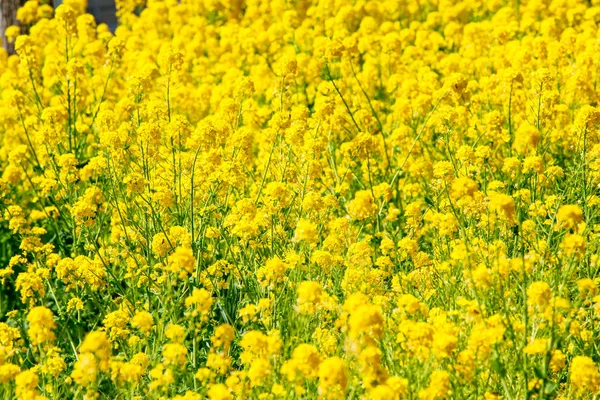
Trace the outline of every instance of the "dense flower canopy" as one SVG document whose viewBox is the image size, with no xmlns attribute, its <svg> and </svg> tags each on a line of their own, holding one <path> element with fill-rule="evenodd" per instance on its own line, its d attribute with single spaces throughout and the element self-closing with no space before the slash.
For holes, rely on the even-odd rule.
<svg viewBox="0 0 600 400">
<path fill-rule="evenodd" d="M 600 205 L 600 0 L 449 1 L 445 0 L 146 0 L 117 0 L 119 25 L 114 33 L 85 12 L 85 0 L 65 0 L 56 10 L 37 0 L 29 0 L 17 13 L 22 25 L 5 31 L 17 55 L 0 54 L 0 397 L 24 399 L 291 399 L 596 398 L 600 393 L 598 338 L 600 331 L 599 259 Z"/>
</svg>

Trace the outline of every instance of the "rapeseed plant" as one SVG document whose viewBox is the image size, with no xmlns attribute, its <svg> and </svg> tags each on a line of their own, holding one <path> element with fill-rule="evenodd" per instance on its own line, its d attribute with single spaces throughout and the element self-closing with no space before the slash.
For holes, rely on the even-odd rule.
<svg viewBox="0 0 600 400">
<path fill-rule="evenodd" d="M 65 0 L 54 11 L 45 0 L 30 0 L 17 13 L 22 26 L 6 28 L 17 54 L 0 53 L 0 397 L 8 399 L 330 399 L 597 398 L 600 394 L 599 320 L 600 180 L 600 1 L 592 0 L 518 1 L 271 1 L 117 0 L 119 24 L 114 33 L 85 12 L 86 0 Z"/>
</svg>

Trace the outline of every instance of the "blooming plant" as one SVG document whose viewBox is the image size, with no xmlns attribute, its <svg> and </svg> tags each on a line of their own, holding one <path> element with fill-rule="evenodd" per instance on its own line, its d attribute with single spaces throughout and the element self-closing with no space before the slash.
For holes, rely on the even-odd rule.
<svg viewBox="0 0 600 400">
<path fill-rule="evenodd" d="M 85 0 L 65 0 L 54 10 L 42 0 L 29 0 L 17 13 L 22 25 L 5 30 L 17 54 L 0 53 L 0 393 L 2 399 L 381 399 L 591 399 L 600 397 L 600 276 L 600 1 L 349 0 L 117 0 L 119 24 L 114 33 L 85 12 Z"/>
</svg>

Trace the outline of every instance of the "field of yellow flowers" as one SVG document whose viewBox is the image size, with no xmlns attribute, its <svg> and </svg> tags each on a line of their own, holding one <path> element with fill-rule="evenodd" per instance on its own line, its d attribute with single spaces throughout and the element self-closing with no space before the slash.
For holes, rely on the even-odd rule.
<svg viewBox="0 0 600 400">
<path fill-rule="evenodd" d="M 114 33 L 85 12 L 85 0 L 66 0 L 54 10 L 42 1 L 30 0 L 17 13 L 24 28 L 10 27 L 6 31 L 17 55 L 0 52 L 0 399 L 328 399 L 597 399 L 600 394 L 600 114 L 600 0 L 567 0 L 123 0 L 117 1 L 119 25 Z"/>
</svg>

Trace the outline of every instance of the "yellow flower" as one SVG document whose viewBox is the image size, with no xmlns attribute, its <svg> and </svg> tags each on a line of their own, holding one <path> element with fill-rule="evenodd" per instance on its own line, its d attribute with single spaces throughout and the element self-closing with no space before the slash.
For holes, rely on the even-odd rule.
<svg viewBox="0 0 600 400">
<path fill-rule="evenodd" d="M 127 185 L 127 191 L 130 193 L 143 193 L 145 185 L 145 179 L 141 174 L 137 173 L 132 173 L 127 175 L 123 182 Z"/>
<path fill-rule="evenodd" d="M 269 361 L 262 358 L 258 358 L 253 360 L 250 367 L 248 371 L 248 375 L 252 387 L 262 386 L 271 374 L 271 366 Z"/>
<path fill-rule="evenodd" d="M 560 245 L 560 247 L 564 252 L 567 256 L 573 255 L 578 256 L 582 255 L 585 251 L 586 245 L 586 241 L 584 237 L 578 234 L 567 233 L 563 239 Z"/>
<path fill-rule="evenodd" d="M 282 374 L 287 376 L 288 380 L 292 381 L 295 380 L 297 375 L 299 375 L 309 379 L 316 378 L 318 375 L 319 367 L 321 359 L 317 348 L 309 344 L 300 344 L 294 349 L 291 359 L 284 363 L 281 369 Z"/>
<path fill-rule="evenodd" d="M 249 363 L 256 358 L 261 358 L 266 356 L 269 352 L 269 344 L 267 335 L 261 332 L 257 331 L 250 331 L 245 333 L 240 342 L 240 344 L 244 350 L 241 356 L 241 360 L 245 363 Z"/>
<path fill-rule="evenodd" d="M 21 28 L 17 26 L 13 25 L 8 27 L 7 27 L 5 31 L 5 35 L 9 43 L 13 43 L 17 37 L 18 36 L 19 36 L 21 32 Z"/>
<path fill-rule="evenodd" d="M 6 383 L 10 381 L 20 372 L 20 369 L 18 365 L 7 363 L 9 364 L 6 364 L 0 365 L 0 383 Z"/>
<path fill-rule="evenodd" d="M 103 371 L 108 370 L 108 364 L 112 350 L 111 345 L 105 332 L 98 331 L 94 331 L 87 334 L 79 349 L 79 350 L 82 355 L 89 354 L 93 355 L 98 362 L 98 368 Z"/>
<path fill-rule="evenodd" d="M 286 277 L 285 274 L 287 270 L 292 268 L 277 256 L 267 260 L 264 266 L 259 268 L 256 274 L 259 281 L 263 286 L 272 287 L 276 284 L 284 281 Z"/>
<path fill-rule="evenodd" d="M 430 375 L 429 385 L 426 389 L 419 391 L 419 399 L 427 400 L 431 400 L 442 399 L 448 397 L 451 393 L 450 378 L 450 374 L 445 371 L 436 370 Z"/>
<path fill-rule="evenodd" d="M 67 311 L 75 310 L 80 311 L 82 310 L 84 305 L 82 300 L 79 298 L 75 297 L 75 298 L 70 299 L 68 303 L 67 304 Z"/>
<path fill-rule="evenodd" d="M 559 226 L 569 229 L 573 229 L 577 227 L 577 225 L 583 221 L 583 213 L 581 209 L 578 205 L 562 205 L 558 210 L 556 216 Z"/>
<path fill-rule="evenodd" d="M 581 296 L 584 298 L 589 296 L 593 297 L 594 296 L 598 293 L 598 288 L 596 282 L 593 280 L 588 278 L 584 278 L 577 281 L 577 286 Z"/>
<path fill-rule="evenodd" d="M 221 345 L 224 349 L 224 352 L 228 350 L 231 343 L 235 337 L 235 332 L 232 326 L 228 324 L 223 324 L 216 327 L 214 331 L 213 337 L 211 339 L 213 345 L 217 347 Z"/>
<path fill-rule="evenodd" d="M 523 351 L 527 354 L 533 355 L 538 354 L 543 354 L 547 352 L 548 351 L 548 347 L 549 339 L 535 338 L 533 341 L 526 346 L 525 347 Z"/>
<path fill-rule="evenodd" d="M 142 333 L 146 334 L 150 333 L 154 326 L 154 319 L 150 313 L 146 311 L 138 311 L 133 317 L 131 321 L 131 325 L 139 329 Z"/>
<path fill-rule="evenodd" d="M 211 384 L 208 389 L 208 398 L 211 400 L 231 400 L 234 398 L 225 384 Z"/>
<path fill-rule="evenodd" d="M 298 285 L 297 292 L 298 295 L 297 300 L 297 308 L 300 313 L 306 313 L 311 314 L 317 311 L 319 307 L 322 298 L 323 292 L 322 286 L 319 282 L 311 281 L 303 281 Z"/>
<path fill-rule="evenodd" d="M 28 335 L 32 345 L 36 346 L 47 342 L 54 341 L 56 338 L 54 331 L 56 325 L 52 311 L 42 306 L 31 308 L 27 318 L 29 324 Z"/>
<path fill-rule="evenodd" d="M 162 354 L 163 356 L 163 361 L 165 365 L 172 365 L 176 366 L 181 367 L 186 363 L 187 359 L 187 354 L 188 352 L 186 347 L 179 343 L 168 343 L 163 346 Z"/>
<path fill-rule="evenodd" d="M 31 369 L 21 372 L 15 376 L 15 390 L 16 394 L 19 399 L 36 399 L 39 395 L 37 389 L 38 384 L 39 380 L 36 369 Z"/>
<path fill-rule="evenodd" d="M 499 217 L 511 223 L 514 223 L 516 210 L 515 207 L 514 200 L 511 196 L 496 192 L 492 192 L 489 194 L 490 202 L 490 209 L 496 212 Z"/>
<path fill-rule="evenodd" d="M 372 195 L 370 191 L 365 190 L 361 190 L 356 192 L 354 199 L 348 203 L 348 212 L 351 217 L 358 220 L 363 220 L 371 217 L 375 215 L 378 211 L 376 206 Z"/>
<path fill-rule="evenodd" d="M 190 274 L 193 274 L 196 268 L 196 260 L 191 249 L 186 247 L 176 247 L 174 254 L 169 255 L 168 260 L 167 267 L 167 271 L 172 272 L 179 275 L 180 277 L 184 278 Z"/>
<path fill-rule="evenodd" d="M 600 373 L 598 372 L 598 368 L 591 358 L 584 356 L 577 356 L 572 359 L 569 371 L 569 378 L 572 386 L 578 394 L 590 393 L 597 393 L 600 388 Z"/>
<path fill-rule="evenodd" d="M 347 365 L 343 360 L 338 357 L 331 357 L 326 359 L 320 364 L 318 373 L 319 377 L 319 392 L 324 395 L 328 394 L 335 398 L 343 398 L 348 384 L 348 376 Z"/>
<path fill-rule="evenodd" d="M 536 148 L 539 143 L 541 139 L 541 134 L 537 128 L 527 123 L 523 123 L 519 127 L 515 133 L 515 140 L 513 143 L 513 148 L 518 152 L 522 154 L 526 154 Z"/>
<path fill-rule="evenodd" d="M 293 241 L 305 241 L 309 243 L 317 243 L 319 240 L 319 235 L 317 225 L 305 219 L 300 219 L 295 230 Z"/>
<path fill-rule="evenodd" d="M 73 371 L 71 376 L 76 383 L 82 386 L 88 386 L 96 382 L 98 373 L 98 364 L 96 359 L 94 355 L 90 353 L 85 353 L 80 355 L 78 360 L 75 362 Z"/>
<path fill-rule="evenodd" d="M 165 332 L 165 336 L 173 342 L 179 343 L 183 343 L 184 340 L 186 335 L 186 332 L 184 327 L 180 325 L 174 324 L 169 324 L 166 329 Z"/>
<path fill-rule="evenodd" d="M 366 341 L 369 342 L 375 339 L 379 339 L 382 335 L 385 322 L 384 318 L 379 307 L 374 305 L 366 304 L 360 305 L 351 313 L 348 323 L 349 337 L 356 339 L 361 338 Z"/>
<path fill-rule="evenodd" d="M 213 299 L 211 293 L 204 289 L 194 288 L 191 295 L 185 299 L 185 303 L 186 307 L 192 307 L 192 315 L 196 316 L 200 315 L 202 318 L 206 318 L 211 309 L 213 303 Z"/>
<path fill-rule="evenodd" d="M 160 257 L 166 256 L 173 248 L 171 243 L 171 239 L 167 237 L 164 233 L 159 233 L 153 236 L 152 243 L 152 250 L 154 254 Z"/>
<path fill-rule="evenodd" d="M 469 178 L 465 177 L 459 177 L 453 181 L 451 189 L 451 194 L 452 198 L 456 199 L 460 199 L 464 196 L 472 197 L 478 190 L 478 186 L 476 182 Z"/>
<path fill-rule="evenodd" d="M 548 283 L 541 281 L 531 283 L 527 290 L 527 301 L 530 306 L 544 307 L 548 304 L 552 295 L 551 289 Z"/>
</svg>

